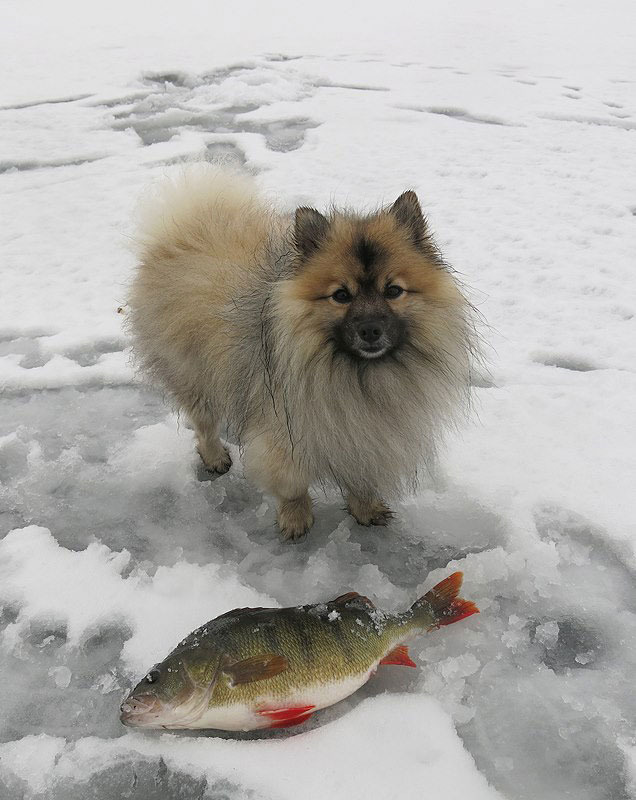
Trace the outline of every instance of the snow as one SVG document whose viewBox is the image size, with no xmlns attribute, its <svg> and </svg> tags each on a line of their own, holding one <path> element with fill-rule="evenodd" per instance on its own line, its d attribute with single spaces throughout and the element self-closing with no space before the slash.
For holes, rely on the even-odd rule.
<svg viewBox="0 0 636 800">
<path fill-rule="evenodd" d="M 387 797 L 393 792 L 415 798 L 414 787 L 426 786 L 431 795 L 460 800 L 468 795 L 476 800 L 498 800 L 502 796 L 491 789 L 479 773 L 457 737 L 450 720 L 433 698 L 397 694 L 375 698 L 334 721 L 329 728 L 314 729 L 304 736 L 266 741 L 214 741 L 206 737 L 180 737 L 168 734 L 153 738 L 133 734 L 106 742 L 84 739 L 69 747 L 54 737 L 28 737 L 10 746 L 17 766 L 16 777 L 28 788 L 48 787 L 50 797 L 75 797 L 60 794 L 59 784 L 51 780 L 51 752 L 57 749 L 55 771 L 66 785 L 80 776 L 86 797 L 116 798 L 136 774 L 139 797 L 148 797 L 149 776 L 159 773 L 159 784 L 169 798 L 168 781 L 161 774 L 161 758 L 172 775 L 187 774 L 200 792 L 204 780 L 212 792 L 204 797 L 277 797 L 288 800 L 301 796 L 311 800 L 321 800 L 326 797 Z M 344 758 L 352 762 L 347 770 L 329 768 Z M 237 793 L 240 784 L 255 788 L 255 795 Z M 176 796 L 193 797 L 202 796 L 191 790 Z M 86 770 L 87 756 L 91 761 L 91 771 Z M 421 719 L 426 718 L 429 726 L 422 728 Z"/>
<path fill-rule="evenodd" d="M 636 626 L 634 509 L 636 430 L 636 195 L 634 191 L 636 119 L 636 11 L 626 0 L 514 5 L 498 0 L 337 4 L 331 0 L 307 7 L 289 2 L 219 4 L 114 1 L 104 5 L 26 0 L 2 4 L 0 20 L 3 85 L 0 101 L 0 286 L 0 796 L 4 799 L 164 798 L 413 797 L 610 800 L 636 799 Z M 192 430 L 154 392 L 135 381 L 120 312 L 134 260 L 130 244 L 136 200 L 146 187 L 185 158 L 216 157 L 244 166 L 281 207 L 336 202 L 369 209 L 416 188 L 447 259 L 457 269 L 481 315 L 489 367 L 476 381 L 472 423 L 449 442 L 441 484 L 402 502 L 389 529 L 363 529 L 343 512 L 340 497 L 317 496 L 315 525 L 305 542 L 283 545 L 275 532 L 273 501 L 243 480 L 238 449 L 230 442 L 235 468 L 212 482 L 199 467 Z M 118 705 L 129 686 L 192 629 L 234 606 L 316 603 L 356 589 L 387 610 L 403 609 L 456 568 L 465 571 L 464 596 L 476 602 L 482 614 L 417 640 L 410 648 L 419 670 L 385 666 L 361 691 L 299 728 L 256 736 L 128 732 L 118 721 Z"/>
</svg>

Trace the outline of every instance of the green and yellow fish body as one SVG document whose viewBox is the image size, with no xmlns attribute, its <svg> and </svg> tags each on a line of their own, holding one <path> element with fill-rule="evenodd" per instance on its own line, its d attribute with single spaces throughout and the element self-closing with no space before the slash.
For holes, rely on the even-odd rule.
<svg viewBox="0 0 636 800">
<path fill-rule="evenodd" d="M 474 604 L 457 597 L 462 579 L 462 573 L 454 573 L 431 590 L 404 613 L 391 615 L 378 610 L 368 599 L 352 591 L 327 603 L 280 609 L 252 608 L 233 610 L 207 623 L 184 639 L 166 659 L 151 670 L 133 690 L 122 705 L 121 718 L 126 725 L 151 728 L 210 728 L 226 730 L 246 730 L 294 725 L 305 721 L 317 710 L 331 705 L 355 692 L 372 676 L 380 664 L 416 665 L 409 657 L 405 642 L 422 633 L 457 621 L 478 612 Z"/>
</svg>

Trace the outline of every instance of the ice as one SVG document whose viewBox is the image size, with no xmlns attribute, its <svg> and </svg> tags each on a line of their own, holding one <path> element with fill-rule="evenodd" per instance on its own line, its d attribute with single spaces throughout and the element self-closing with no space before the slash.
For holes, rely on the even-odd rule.
<svg viewBox="0 0 636 800">
<path fill-rule="evenodd" d="M 48 674 L 53 677 L 56 687 L 60 689 L 67 689 L 71 683 L 72 673 L 68 667 L 64 666 L 58 666 L 50 669 Z"/>
<path fill-rule="evenodd" d="M 0 347 L 0 791 L 1 800 L 308 798 L 456 797 L 519 800 L 625 800 L 636 798 L 636 623 L 634 510 L 636 409 L 635 149 L 634 3 L 616 0 L 601 8 L 568 0 L 546 9 L 494 0 L 435 3 L 295 4 L 242 1 L 219 14 L 215 4 L 114 2 L 96 5 L 63 0 L 48 7 L 8 4 L 1 9 L 3 95 L 0 105 L 1 322 Z M 131 239 L 137 197 L 153 180 L 197 157 L 242 165 L 281 208 L 338 203 L 369 209 L 416 188 L 444 253 L 485 319 L 481 329 L 489 364 L 475 375 L 472 422 L 451 439 L 436 482 L 398 505 L 389 529 L 362 529 L 345 513 L 339 494 L 316 494 L 316 524 L 304 542 L 283 545 L 276 532 L 274 502 L 245 481 L 237 444 L 228 442 L 235 467 L 214 479 L 199 464 L 188 421 L 136 379 L 122 323 L 133 259 Z M 385 667 L 358 693 L 294 730 L 249 735 L 133 733 L 120 726 L 117 710 L 125 691 L 192 629 L 232 607 L 323 602 L 352 589 L 367 595 L 384 611 L 402 610 L 456 568 L 465 571 L 464 593 L 482 613 L 415 641 L 409 648 L 420 669 Z"/>
</svg>

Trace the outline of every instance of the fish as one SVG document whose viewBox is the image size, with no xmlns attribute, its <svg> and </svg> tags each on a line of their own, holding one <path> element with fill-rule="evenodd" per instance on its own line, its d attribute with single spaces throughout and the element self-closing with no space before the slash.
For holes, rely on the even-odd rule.
<svg viewBox="0 0 636 800">
<path fill-rule="evenodd" d="M 418 666 L 410 657 L 406 643 L 416 636 L 462 620 L 480 611 L 473 602 L 458 597 L 464 574 L 455 572 L 436 585 L 404 612 L 392 614 L 380 610 L 366 597 L 352 590 L 328 602 L 287 608 L 239 608 L 228 612 L 204 624 L 181 641 L 164 660 L 152 667 L 122 702 L 119 720 L 129 727 L 153 729 L 210 729 L 237 731 L 290 727 L 304 723 L 317 711 L 341 701 L 365 684 L 381 665 Z"/>
</svg>

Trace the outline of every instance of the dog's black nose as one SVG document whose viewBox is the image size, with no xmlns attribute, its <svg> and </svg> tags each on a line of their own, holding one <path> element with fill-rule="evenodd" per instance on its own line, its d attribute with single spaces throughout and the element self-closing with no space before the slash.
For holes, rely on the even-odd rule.
<svg viewBox="0 0 636 800">
<path fill-rule="evenodd" d="M 360 339 L 364 341 L 365 344 L 370 345 L 377 343 L 384 333 L 384 326 L 382 320 L 378 318 L 367 318 L 359 323 L 357 327 L 357 332 Z"/>
</svg>

